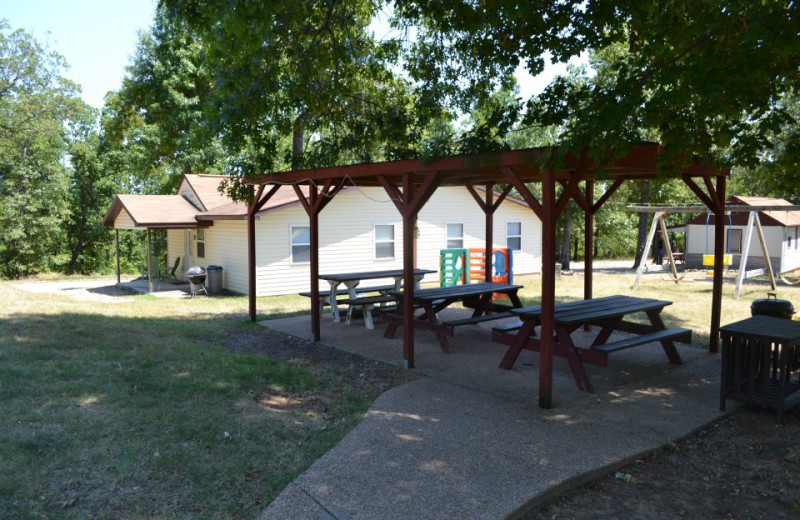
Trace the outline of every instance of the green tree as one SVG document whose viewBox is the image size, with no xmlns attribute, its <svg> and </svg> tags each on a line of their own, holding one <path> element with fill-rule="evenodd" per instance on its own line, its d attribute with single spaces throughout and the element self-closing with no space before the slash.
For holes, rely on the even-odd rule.
<svg viewBox="0 0 800 520">
<path fill-rule="evenodd" d="M 127 160 L 131 161 L 131 172 L 139 181 L 137 189 L 147 192 L 174 192 L 183 173 L 222 173 L 224 152 L 210 125 L 205 111 L 210 110 L 211 74 L 204 47 L 184 23 L 166 18 L 163 9 L 158 9 L 151 30 L 140 35 L 137 47 L 119 91 L 108 94 L 102 123 L 105 139 L 116 148 L 127 150 Z"/>
<path fill-rule="evenodd" d="M 67 190 L 70 213 L 64 222 L 69 259 L 66 269 L 68 274 L 93 272 L 107 270 L 112 264 L 111 234 L 109 229 L 102 226 L 101 222 L 110 201 L 119 188 L 116 176 L 108 168 L 109 148 L 107 143 L 97 131 L 97 112 L 87 105 L 84 110 L 84 117 L 73 122 L 69 129 L 69 149 L 70 175 Z"/>
<path fill-rule="evenodd" d="M 545 52 L 558 61 L 566 61 L 586 50 L 622 46 L 628 50 L 612 63 L 606 80 L 576 90 L 556 81 L 533 103 L 528 117 L 546 126 L 565 124 L 564 146 L 574 148 L 588 147 L 598 153 L 622 150 L 639 136 L 638 129 L 654 130 L 668 157 L 679 161 L 692 154 L 707 158 L 725 159 L 737 165 L 757 164 L 761 156 L 779 145 L 777 137 L 793 117 L 779 99 L 788 92 L 796 91 L 800 83 L 800 15 L 796 1 L 695 0 L 665 3 L 653 0 L 566 2 L 477 2 L 462 0 L 444 3 L 433 0 L 395 0 L 395 25 L 417 27 L 419 36 L 407 45 L 408 71 L 419 84 L 421 95 L 433 96 L 442 103 L 457 102 L 465 106 L 524 61 L 534 76 L 543 70 Z"/>
<path fill-rule="evenodd" d="M 11 31 L 6 21 L 0 21 L 0 230 L 0 276 L 19 277 L 58 267 L 65 263 L 62 223 L 69 213 L 66 199 L 68 172 L 62 161 L 66 149 L 65 124 L 79 107 L 78 87 L 60 75 L 66 64 L 62 57 L 39 44 L 32 36 L 21 30 Z"/>
<path fill-rule="evenodd" d="M 233 168 L 238 175 L 348 162 L 396 159 L 418 154 L 426 137 L 436 136 L 448 116 L 446 111 L 410 95 L 410 86 L 390 70 L 398 58 L 396 41 L 377 42 L 368 28 L 381 3 L 368 0 L 318 2 L 298 1 L 251 2 L 232 4 L 209 1 L 187 2 L 167 0 L 163 3 L 172 20 L 189 26 L 206 46 L 208 59 L 212 66 L 212 109 L 208 112 L 212 128 L 222 136 L 227 152 L 234 160 Z M 439 148 L 436 138 L 429 146 Z"/>
</svg>

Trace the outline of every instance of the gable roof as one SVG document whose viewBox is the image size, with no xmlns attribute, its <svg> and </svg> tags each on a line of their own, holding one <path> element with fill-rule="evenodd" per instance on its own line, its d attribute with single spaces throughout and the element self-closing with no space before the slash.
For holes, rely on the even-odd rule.
<svg viewBox="0 0 800 520">
<path fill-rule="evenodd" d="M 200 211 L 208 211 L 212 209 L 230 204 L 232 201 L 225 193 L 221 192 L 219 188 L 226 177 L 222 175 L 196 174 L 185 174 L 182 188 L 185 183 L 194 194 L 201 205 Z"/>
<path fill-rule="evenodd" d="M 113 227 L 118 216 L 123 209 L 131 216 L 136 228 L 190 228 L 210 225 L 213 220 L 243 220 L 247 218 L 247 204 L 243 202 L 235 202 L 219 189 L 226 177 L 222 175 L 198 174 L 185 174 L 179 189 L 180 194 L 172 195 L 117 195 L 103 221 L 104 226 Z M 257 214 L 257 217 L 301 202 L 292 186 L 281 186 Z M 505 200 L 509 202 L 525 205 L 524 201 L 510 195 Z M 305 185 L 299 187 L 304 196 L 308 197 L 309 187 Z M 347 191 L 358 187 L 343 187 L 342 192 Z M 484 191 L 485 187 L 477 186 L 478 191 Z M 494 191 L 499 194 L 499 190 Z"/>
<path fill-rule="evenodd" d="M 136 228 L 195 228 L 199 225 L 196 219 L 197 209 L 183 197 L 179 195 L 117 195 L 102 222 L 104 226 L 113 227 L 117 218 L 123 210 L 129 215 Z"/>
<path fill-rule="evenodd" d="M 780 226 L 787 227 L 800 226 L 800 213 L 795 205 L 784 199 L 765 197 L 732 196 L 726 203 L 726 207 L 733 207 L 730 212 L 730 221 L 732 225 L 746 226 L 749 212 L 742 206 L 749 206 L 758 210 L 760 223 L 764 226 Z M 707 218 L 707 214 L 701 214 L 689 220 L 686 224 L 699 225 L 714 224 L 714 219 L 713 215 Z M 779 208 L 784 206 L 788 208 L 785 211 Z"/>
<path fill-rule="evenodd" d="M 800 211 L 792 210 L 787 208 L 787 210 L 782 210 L 778 209 L 772 210 L 761 210 L 760 213 L 772 219 L 782 226 L 800 226 Z M 732 200 L 740 202 L 744 205 L 753 206 L 783 206 L 794 207 L 790 202 L 784 199 L 763 197 L 751 197 L 733 196 Z"/>
</svg>

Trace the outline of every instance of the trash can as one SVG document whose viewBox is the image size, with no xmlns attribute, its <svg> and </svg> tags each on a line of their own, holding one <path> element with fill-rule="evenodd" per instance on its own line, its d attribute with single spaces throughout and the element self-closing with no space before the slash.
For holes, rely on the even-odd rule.
<svg viewBox="0 0 800 520">
<path fill-rule="evenodd" d="M 210 294 L 220 294 L 222 290 L 222 273 L 223 269 L 221 266 L 213 265 L 209 265 L 206 269 L 207 278 L 206 281 L 208 292 Z"/>
</svg>

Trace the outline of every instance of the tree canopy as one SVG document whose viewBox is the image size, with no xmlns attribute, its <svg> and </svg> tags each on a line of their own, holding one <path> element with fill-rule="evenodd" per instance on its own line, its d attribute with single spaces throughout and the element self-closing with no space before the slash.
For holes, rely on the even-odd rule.
<svg viewBox="0 0 800 520">
<path fill-rule="evenodd" d="M 533 2 L 457 0 L 445 3 L 434 0 L 396 0 L 394 24 L 418 27 L 418 38 L 408 45 L 411 59 L 409 70 L 422 92 L 463 103 L 490 90 L 490 86 L 523 61 L 533 75 L 542 71 L 546 52 L 557 61 L 566 61 L 586 50 L 602 50 L 618 44 L 624 49 L 609 66 L 606 81 L 587 83 L 583 89 L 568 88 L 564 82 L 556 81 L 530 103 L 526 121 L 547 125 L 565 125 L 564 144 L 573 148 L 588 146 L 597 150 L 621 148 L 638 136 L 640 129 L 652 129 L 670 156 L 677 157 L 693 154 L 744 165 L 755 165 L 766 151 L 777 148 L 780 137 L 786 127 L 797 123 L 780 99 L 800 87 L 800 15 L 796 1 L 696 0 L 665 3 L 652 0 L 589 0 L 585 2 Z"/>
</svg>

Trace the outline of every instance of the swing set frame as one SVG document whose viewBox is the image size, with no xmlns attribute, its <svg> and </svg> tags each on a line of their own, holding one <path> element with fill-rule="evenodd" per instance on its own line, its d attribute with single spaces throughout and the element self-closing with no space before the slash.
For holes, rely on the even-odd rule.
<svg viewBox="0 0 800 520">
<path fill-rule="evenodd" d="M 800 211 L 800 205 L 761 205 L 757 206 L 743 205 L 725 205 L 725 214 L 729 216 L 733 213 L 747 212 L 749 216 L 736 279 L 734 298 L 738 300 L 744 280 L 766 274 L 773 292 L 777 289 L 775 273 L 772 267 L 768 249 L 764 234 L 758 214 L 762 211 Z M 629 209 L 638 213 L 655 213 L 647 238 L 644 251 L 649 251 L 658 226 L 664 237 L 664 243 L 669 262 L 671 280 L 678 283 L 684 278 L 685 274 L 679 277 L 671 247 L 667 238 L 667 229 L 664 220 L 669 213 L 708 213 L 708 209 L 704 206 L 697 205 L 675 206 L 641 205 L 630 205 Z M 754 229 L 757 234 L 765 262 L 766 268 L 747 271 L 746 266 Z M 640 262 L 632 289 L 636 289 L 640 282 L 642 274 L 647 271 L 644 258 Z M 789 285 L 800 284 L 800 280 L 794 281 L 787 280 L 781 272 L 778 277 L 785 283 Z M 733 224 L 729 224 L 728 228 L 729 234 Z"/>
</svg>

